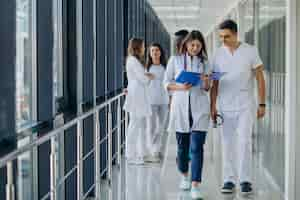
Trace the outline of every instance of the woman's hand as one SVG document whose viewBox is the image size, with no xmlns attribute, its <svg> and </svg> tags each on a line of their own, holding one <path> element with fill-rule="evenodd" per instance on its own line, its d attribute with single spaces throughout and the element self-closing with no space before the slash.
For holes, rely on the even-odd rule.
<svg viewBox="0 0 300 200">
<path fill-rule="evenodd" d="M 144 74 L 146 75 L 144 76 L 147 76 L 150 80 L 154 80 L 155 78 L 154 74 L 148 72 Z"/>
<path fill-rule="evenodd" d="M 182 90 L 187 91 L 191 89 L 192 88 L 192 84 L 186 83 L 182 84 L 184 85 L 180 85 L 181 89 Z"/>
<path fill-rule="evenodd" d="M 128 89 L 126 88 L 124 88 L 123 91 L 125 94 L 126 95 L 128 95 Z"/>
<path fill-rule="evenodd" d="M 187 91 L 191 89 L 192 88 L 192 84 L 187 83 L 181 84 L 172 83 L 170 84 L 169 84 L 167 88 L 169 92 L 170 91 Z"/>
<path fill-rule="evenodd" d="M 202 88 L 207 91 L 210 89 L 210 85 L 209 76 L 205 74 L 201 74 L 203 75 L 200 75 L 200 79 L 203 81 L 203 85 Z"/>
</svg>

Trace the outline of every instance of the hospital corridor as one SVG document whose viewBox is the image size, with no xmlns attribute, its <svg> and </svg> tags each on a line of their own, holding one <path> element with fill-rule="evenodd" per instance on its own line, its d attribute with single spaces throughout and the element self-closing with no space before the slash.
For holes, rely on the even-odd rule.
<svg viewBox="0 0 300 200">
<path fill-rule="evenodd" d="M 0 200 L 300 200 L 300 123 L 300 81 L 300 0 L 46 0 L 1 0 L 0 13 L 0 72 Z"/>
</svg>

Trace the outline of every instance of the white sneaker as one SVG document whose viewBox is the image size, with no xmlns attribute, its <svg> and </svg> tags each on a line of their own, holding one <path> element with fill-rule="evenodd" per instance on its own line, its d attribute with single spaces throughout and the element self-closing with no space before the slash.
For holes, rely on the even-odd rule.
<svg viewBox="0 0 300 200">
<path fill-rule="evenodd" d="M 182 178 L 180 183 L 179 188 L 183 190 L 189 190 L 191 186 L 191 181 L 190 183 L 189 177 L 183 176 L 182 174 Z"/>
<path fill-rule="evenodd" d="M 201 191 L 199 187 L 192 187 L 191 192 L 191 196 L 193 200 L 202 200 L 204 198 Z"/>
<path fill-rule="evenodd" d="M 158 163 L 160 162 L 160 158 L 159 155 L 153 154 L 155 155 L 149 156 L 145 156 L 144 159 L 145 162 Z"/>
<path fill-rule="evenodd" d="M 135 158 L 137 159 L 132 159 L 128 160 L 128 164 L 133 165 L 144 165 L 145 163 L 144 159 L 142 158 Z"/>
</svg>

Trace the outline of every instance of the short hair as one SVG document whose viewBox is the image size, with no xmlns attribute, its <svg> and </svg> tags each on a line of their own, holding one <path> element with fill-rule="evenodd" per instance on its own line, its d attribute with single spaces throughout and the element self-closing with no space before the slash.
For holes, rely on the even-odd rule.
<svg viewBox="0 0 300 200">
<path fill-rule="evenodd" d="M 180 30 L 176 32 L 175 31 L 175 36 L 178 37 L 185 37 L 189 32 L 189 31 L 185 29 L 181 29 L 183 30 Z"/>
<path fill-rule="evenodd" d="M 219 25 L 219 28 L 220 30 L 227 29 L 231 30 L 232 32 L 237 33 L 238 31 L 238 26 L 236 22 L 230 19 L 228 19 L 224 21 Z"/>
<path fill-rule="evenodd" d="M 179 54 L 180 49 L 182 42 L 189 33 L 190 32 L 184 29 L 183 29 L 181 30 L 180 30 L 176 32 L 175 32 L 174 36 L 175 34 L 175 39 L 174 41 L 176 54 Z"/>
</svg>

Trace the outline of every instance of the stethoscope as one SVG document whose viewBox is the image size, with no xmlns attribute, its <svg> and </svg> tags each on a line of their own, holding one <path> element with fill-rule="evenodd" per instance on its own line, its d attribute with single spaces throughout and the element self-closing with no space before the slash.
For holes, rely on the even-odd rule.
<svg viewBox="0 0 300 200">
<path fill-rule="evenodd" d="M 216 116 L 216 120 L 214 121 L 213 122 L 213 128 L 217 128 L 218 126 L 222 126 L 224 122 L 224 119 L 222 115 L 221 114 L 217 114 Z M 187 58 L 185 53 L 184 58 L 184 69 L 186 72 L 187 68 Z M 203 72 L 205 72 L 205 65 L 202 61 L 203 67 Z"/>
<path fill-rule="evenodd" d="M 216 120 L 213 121 L 213 128 L 216 128 L 223 125 L 224 121 L 224 117 L 220 114 L 217 114 L 216 116 Z"/>
<path fill-rule="evenodd" d="M 184 56 L 184 70 L 187 71 L 187 57 L 185 53 Z M 204 62 L 200 62 L 203 64 L 203 72 L 205 72 L 205 66 Z M 198 67 L 199 69 L 201 68 L 199 67 Z M 198 66 L 199 66 L 199 65 L 198 64 Z M 192 66 L 191 65 L 191 67 L 192 67 Z"/>
</svg>

